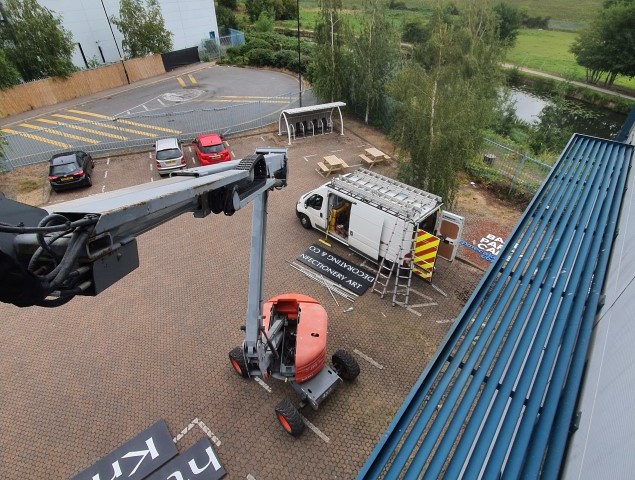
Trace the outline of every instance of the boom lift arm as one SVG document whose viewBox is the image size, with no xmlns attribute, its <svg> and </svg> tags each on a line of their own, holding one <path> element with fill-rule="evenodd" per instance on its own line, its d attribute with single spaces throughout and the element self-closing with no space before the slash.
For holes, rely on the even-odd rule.
<svg viewBox="0 0 635 480">
<path fill-rule="evenodd" d="M 0 300 L 20 306 L 35 305 L 53 307 L 65 303 L 77 295 L 97 295 L 139 266 L 136 237 L 186 212 L 193 212 L 194 216 L 202 218 L 212 213 L 230 215 L 255 199 L 266 201 L 267 191 L 287 185 L 287 162 L 286 149 L 258 149 L 254 154 L 243 159 L 206 167 L 194 168 L 178 172 L 168 179 L 53 205 L 41 209 L 0 198 L 0 269 Z M 262 231 L 251 233 L 255 237 L 264 237 L 265 210 L 254 209 L 254 215 L 261 215 Z M 253 293 L 257 298 L 262 296 L 262 282 L 260 282 Z"/>
</svg>

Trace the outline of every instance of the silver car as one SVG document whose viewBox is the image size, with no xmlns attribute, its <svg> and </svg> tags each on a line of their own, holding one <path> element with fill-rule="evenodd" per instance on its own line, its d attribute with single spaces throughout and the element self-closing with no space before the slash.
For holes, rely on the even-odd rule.
<svg viewBox="0 0 635 480">
<path fill-rule="evenodd" d="M 168 175 L 170 171 L 181 169 L 186 167 L 186 161 L 181 146 L 180 142 L 177 138 L 159 139 L 155 145 L 155 153 L 156 167 L 160 176 Z"/>
</svg>

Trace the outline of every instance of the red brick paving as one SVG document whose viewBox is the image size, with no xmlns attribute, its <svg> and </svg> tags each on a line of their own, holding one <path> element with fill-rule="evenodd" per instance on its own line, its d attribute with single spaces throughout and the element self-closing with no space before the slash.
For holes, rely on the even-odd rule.
<svg viewBox="0 0 635 480">
<path fill-rule="evenodd" d="M 333 134 L 299 141 L 289 149 L 290 165 L 289 187 L 270 194 L 265 287 L 265 296 L 296 290 L 320 299 L 330 314 L 328 356 L 338 348 L 357 349 L 385 367 L 380 370 L 358 356 L 362 372 L 355 383 L 342 385 L 318 410 L 301 412 L 331 440 L 328 444 L 308 429 L 297 440 L 284 433 L 274 416 L 274 405 L 284 397 L 297 401 L 290 387 L 270 379 L 271 394 L 255 382 L 239 378 L 228 363 L 227 353 L 241 342 L 246 304 L 250 222 L 250 207 L 230 217 L 214 216 L 201 220 L 186 214 L 138 238 L 141 267 L 96 298 L 78 298 L 58 309 L 21 309 L 0 303 L 3 331 L 0 337 L 0 428 L 0 459 L 4 480 L 70 478 L 157 420 L 164 419 L 174 437 L 195 418 L 201 419 L 222 442 L 216 450 L 230 478 L 245 478 L 249 473 L 257 479 L 354 478 L 423 369 L 483 272 L 463 263 L 438 261 L 434 281 L 447 297 L 417 279 L 416 287 L 437 302 L 419 317 L 369 292 L 355 301 L 353 312 L 343 313 L 348 304 L 342 299 L 337 307 L 329 292 L 290 267 L 288 263 L 319 237 L 318 232 L 302 229 L 293 211 L 299 195 L 325 182 L 314 170 L 318 160 L 334 151 L 352 166 L 365 141 L 348 132 L 344 137 Z M 110 172 L 103 184 L 53 200 L 122 187 L 137 180 L 148 181 L 147 154 L 112 161 L 127 162 L 123 178 Z M 256 146 L 285 146 L 285 140 L 269 134 L 230 140 L 233 151 L 240 156 L 252 153 Z M 176 444 L 181 452 L 205 433 L 195 427 Z M 345 258 L 357 258 L 339 244 L 332 249 Z M 106 169 L 105 160 L 99 159 L 98 172 Z M 482 233 L 466 229 L 471 237 Z M 484 223 L 480 229 L 495 228 Z"/>
</svg>

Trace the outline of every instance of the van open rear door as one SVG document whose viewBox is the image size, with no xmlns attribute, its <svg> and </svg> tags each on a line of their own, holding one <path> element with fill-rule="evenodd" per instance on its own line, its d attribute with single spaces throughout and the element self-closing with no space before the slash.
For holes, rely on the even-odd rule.
<svg viewBox="0 0 635 480">
<path fill-rule="evenodd" d="M 449 212 L 443 211 L 440 218 L 437 230 L 437 235 L 441 240 L 438 250 L 438 256 L 449 261 L 453 261 L 456 255 L 462 233 L 464 218 L 458 215 Z"/>
</svg>

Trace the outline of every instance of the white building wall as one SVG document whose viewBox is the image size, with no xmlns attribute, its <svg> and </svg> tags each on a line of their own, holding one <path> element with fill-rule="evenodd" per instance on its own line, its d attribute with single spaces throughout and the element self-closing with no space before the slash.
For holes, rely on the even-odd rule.
<svg viewBox="0 0 635 480">
<path fill-rule="evenodd" d="M 122 44 L 123 37 L 114 24 L 111 24 L 114 35 L 114 39 L 109 26 L 108 17 L 119 16 L 119 0 L 39 0 L 39 3 L 61 17 L 63 26 L 72 33 L 74 42 L 80 44 L 87 61 L 95 60 L 102 64 L 102 53 L 106 63 L 116 62 L 121 59 L 116 47 L 124 55 Z M 173 33 L 173 49 L 177 50 L 197 46 L 205 39 L 209 39 L 211 31 L 218 39 L 218 29 L 213 0 L 190 0 L 186 2 L 175 0 L 158 0 L 167 30 Z M 82 68 L 86 66 L 78 47 L 75 48 L 72 59 L 77 67 Z"/>
</svg>

